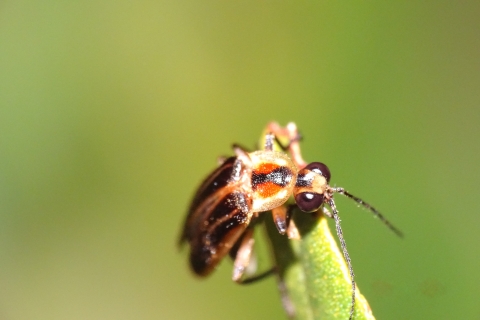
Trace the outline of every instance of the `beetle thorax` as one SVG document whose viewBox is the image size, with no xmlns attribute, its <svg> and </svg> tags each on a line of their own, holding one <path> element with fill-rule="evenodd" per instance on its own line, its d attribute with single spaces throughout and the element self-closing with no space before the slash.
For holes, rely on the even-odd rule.
<svg viewBox="0 0 480 320">
<path fill-rule="evenodd" d="M 297 172 L 297 168 L 287 155 L 283 153 L 274 151 L 257 151 L 249 154 L 252 164 L 251 178 L 252 194 L 252 212 L 261 212 L 270 210 L 279 206 L 286 202 L 291 195 L 296 182 Z"/>
</svg>

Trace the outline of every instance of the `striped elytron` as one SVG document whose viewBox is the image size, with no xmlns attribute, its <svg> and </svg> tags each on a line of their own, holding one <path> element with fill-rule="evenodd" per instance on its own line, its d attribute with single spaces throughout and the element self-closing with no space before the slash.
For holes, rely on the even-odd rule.
<svg viewBox="0 0 480 320">
<path fill-rule="evenodd" d="M 326 215 L 335 219 L 336 229 L 345 259 L 349 268 L 352 287 L 352 298 L 350 315 L 352 319 L 355 299 L 355 286 L 353 270 L 340 225 L 340 221 L 333 197 L 333 193 L 340 193 L 350 198 L 371 211 L 396 233 L 401 236 L 400 231 L 393 226 L 373 207 L 343 189 L 329 186 L 330 172 L 326 165 L 319 162 L 305 163 L 300 155 L 299 136 L 295 124 L 291 123 L 284 129 L 276 123 L 270 123 L 267 127 L 264 150 L 249 153 L 238 145 L 233 147 L 236 156 L 227 159 L 205 179 L 197 191 L 189 209 L 181 237 L 180 243 L 188 242 L 190 246 L 190 263 L 193 270 L 198 276 L 206 276 L 211 273 L 225 255 L 230 254 L 234 259 L 233 280 L 240 283 L 263 277 L 262 275 L 248 279 L 243 278 L 246 269 L 249 264 L 253 248 L 253 228 L 249 227 L 261 212 L 271 211 L 275 225 L 281 234 L 293 235 L 298 233 L 294 224 L 290 218 L 293 206 L 286 207 L 285 203 L 293 195 L 296 205 L 301 211 L 310 212 L 321 210 Z M 273 150 L 273 146 L 279 136 L 288 137 L 290 143 L 281 149 L 290 154 L 291 158 L 285 153 Z M 332 213 L 325 208 L 324 203 L 329 204 Z"/>
</svg>

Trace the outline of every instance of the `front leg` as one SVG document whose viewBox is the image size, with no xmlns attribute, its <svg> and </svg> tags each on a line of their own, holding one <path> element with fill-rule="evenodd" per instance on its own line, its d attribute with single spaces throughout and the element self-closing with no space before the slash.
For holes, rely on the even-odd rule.
<svg viewBox="0 0 480 320">
<path fill-rule="evenodd" d="M 290 221 L 290 216 L 286 206 L 283 205 L 273 209 L 271 210 L 274 223 L 277 228 L 278 232 L 283 235 L 286 233 L 288 227 L 289 219 Z"/>
<path fill-rule="evenodd" d="M 291 218 L 293 211 L 298 206 L 294 205 L 289 205 L 288 208 L 284 205 L 283 205 L 276 208 L 272 209 L 272 215 L 274 223 L 281 235 L 287 234 L 289 239 L 300 239 L 300 234 L 294 222 Z"/>
<path fill-rule="evenodd" d="M 322 206 L 322 211 L 325 216 L 329 218 L 333 218 L 333 214 L 324 206 Z"/>
</svg>

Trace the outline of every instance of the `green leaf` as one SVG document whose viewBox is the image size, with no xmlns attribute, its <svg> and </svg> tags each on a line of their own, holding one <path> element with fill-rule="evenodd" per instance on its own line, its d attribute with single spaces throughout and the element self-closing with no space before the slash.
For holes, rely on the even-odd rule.
<svg viewBox="0 0 480 320">
<path fill-rule="evenodd" d="M 285 284 L 288 299 L 294 310 L 294 319 L 298 320 L 335 319 L 349 319 L 351 304 L 351 283 L 347 266 L 340 250 L 330 231 L 325 217 L 304 213 L 299 211 L 294 214 L 293 219 L 300 233 L 300 239 L 289 240 L 286 236 L 279 234 L 271 218 L 266 219 L 267 232 L 270 240 L 274 257 L 279 273 L 279 282 Z M 368 303 L 357 287 L 355 309 L 353 320 L 369 319 L 374 319 Z"/>
</svg>

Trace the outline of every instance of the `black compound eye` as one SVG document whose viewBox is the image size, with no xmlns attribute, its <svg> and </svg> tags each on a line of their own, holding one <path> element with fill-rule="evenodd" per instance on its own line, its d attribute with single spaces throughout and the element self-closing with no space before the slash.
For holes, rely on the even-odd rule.
<svg viewBox="0 0 480 320">
<path fill-rule="evenodd" d="M 300 209 L 301 210 L 305 212 L 312 212 L 318 210 L 319 207 L 323 204 L 324 200 L 324 195 L 322 194 L 311 192 L 302 192 L 295 195 L 295 200 L 297 204 Z"/>
<path fill-rule="evenodd" d="M 309 164 L 304 168 L 317 173 L 323 176 L 327 181 L 327 183 L 329 183 L 331 176 L 330 171 L 326 165 L 322 163 L 318 162 L 314 162 Z"/>
</svg>

